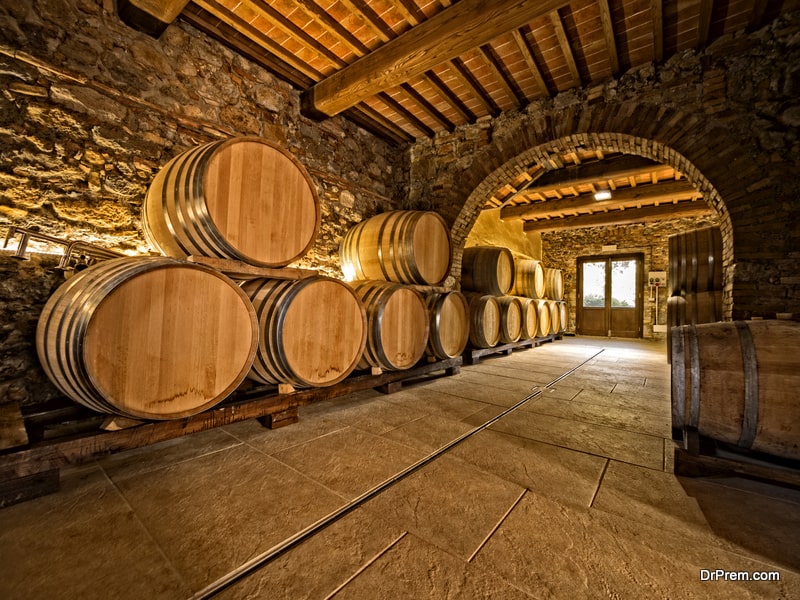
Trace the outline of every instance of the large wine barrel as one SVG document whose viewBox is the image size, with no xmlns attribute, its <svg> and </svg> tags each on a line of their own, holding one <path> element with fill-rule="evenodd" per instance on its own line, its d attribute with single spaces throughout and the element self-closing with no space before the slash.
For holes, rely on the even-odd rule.
<svg viewBox="0 0 800 600">
<path fill-rule="evenodd" d="M 514 281 L 511 292 L 512 295 L 533 298 L 544 298 L 545 294 L 545 288 L 544 271 L 540 260 L 517 258 L 515 256 L 514 262 L 515 270 Z"/>
<path fill-rule="evenodd" d="M 545 293 L 544 297 L 551 300 L 563 300 L 563 274 L 560 269 L 550 268 L 544 268 Z"/>
<path fill-rule="evenodd" d="M 504 343 L 512 343 L 518 341 L 522 333 L 522 307 L 520 302 L 515 296 L 501 296 L 496 298 L 499 306 L 501 315 L 500 324 L 500 341 Z"/>
<path fill-rule="evenodd" d="M 430 356 L 445 360 L 462 354 L 468 342 L 469 336 L 469 307 L 466 297 L 460 292 L 454 291 L 439 293 L 430 293 L 426 298 L 430 319 L 429 327 L 430 331 L 426 353 Z"/>
<path fill-rule="evenodd" d="M 546 300 L 547 308 L 550 315 L 550 323 L 549 334 L 558 334 L 561 330 L 561 314 L 559 302 L 555 300 Z"/>
<path fill-rule="evenodd" d="M 521 332 L 520 339 L 525 340 L 536 337 L 538 328 L 538 315 L 537 306 L 532 298 L 524 297 L 518 297 L 521 308 Z"/>
<path fill-rule="evenodd" d="M 94 410 L 145 419 L 169 419 L 189 416 L 216 404 L 237 387 L 251 367 L 258 339 L 256 314 L 248 298 L 233 281 L 209 268 L 164 257 L 140 257 L 108 260 L 81 271 L 61 286 L 46 303 L 38 324 L 36 342 L 40 360 L 49 378 L 68 397 Z"/>
<path fill-rule="evenodd" d="M 786 321 L 735 321 L 682 326 L 671 329 L 672 341 L 671 379 L 673 428 L 681 429 L 685 426 L 696 428 L 700 434 L 744 448 L 795 460 L 800 459 L 800 405 L 797 401 L 797 391 L 800 387 L 800 359 L 794 350 L 800 346 L 800 324 Z"/>
<path fill-rule="evenodd" d="M 537 337 L 542 337 L 550 335 L 551 331 L 551 312 L 548 301 L 540 299 L 534 299 L 534 302 L 537 308 L 538 324 L 538 330 Z"/>
<path fill-rule="evenodd" d="M 339 252 L 343 272 L 347 280 L 379 280 L 410 284 L 436 285 L 445 279 L 450 268 L 451 256 L 450 234 L 444 219 L 435 212 L 427 211 L 406 211 L 398 210 L 377 215 L 357 224 L 346 233 L 340 245 Z"/>
<path fill-rule="evenodd" d="M 713 291 L 720 291 L 722 287 L 722 241 L 721 232 L 718 227 L 710 227 L 673 235 L 668 238 L 669 259 L 668 266 L 668 283 L 672 295 L 685 295 L 691 293 L 699 293 Z"/>
<path fill-rule="evenodd" d="M 568 320 L 569 316 L 567 302 L 564 300 L 557 302 L 558 306 L 559 316 L 559 324 L 558 333 L 562 333 L 566 331 L 568 327 Z"/>
<path fill-rule="evenodd" d="M 354 370 L 363 353 L 366 341 L 367 325 L 365 309 L 353 290 L 341 281 L 326 277 L 313 277 L 292 281 L 268 279 L 254 279 L 242 284 L 242 288 L 251 299 L 259 317 L 260 340 L 253 366 L 248 376 L 256 381 L 275 384 L 287 383 L 299 388 L 330 386 L 341 381 Z"/>
<path fill-rule="evenodd" d="M 495 296 L 475 293 L 466 294 L 469 304 L 470 332 L 469 337 L 470 343 L 477 348 L 490 348 L 496 346 L 500 338 L 500 327 L 501 317 L 499 305 Z"/>
<path fill-rule="evenodd" d="M 514 280 L 514 260 L 511 251 L 506 248 L 486 246 L 464 248 L 462 260 L 462 271 L 461 286 L 463 290 L 469 290 L 499 296 L 506 294 L 511 290 Z"/>
<path fill-rule="evenodd" d="M 302 165 L 286 151 L 265 140 L 254 138 L 236 138 L 202 145 L 178 155 L 160 170 L 149 187 L 143 206 L 143 227 L 148 241 L 165 255 L 181 258 L 191 255 L 218 257 L 243 261 L 257 266 L 274 267 L 284 266 L 303 256 L 314 242 L 320 223 L 319 201 L 313 183 Z"/>
<path fill-rule="evenodd" d="M 379 281 L 356 281 L 349 284 L 363 303 L 367 313 L 367 340 L 365 349 L 357 368 L 364 369 L 371 367 L 377 367 L 386 370 L 401 370 L 409 368 L 416 364 L 424 354 L 429 336 L 429 318 L 425 301 L 421 294 L 412 288 L 395 283 Z"/>
</svg>

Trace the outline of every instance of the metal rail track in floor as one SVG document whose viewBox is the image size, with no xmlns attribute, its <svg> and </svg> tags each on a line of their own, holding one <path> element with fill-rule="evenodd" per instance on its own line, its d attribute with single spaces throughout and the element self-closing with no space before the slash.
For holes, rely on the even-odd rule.
<svg viewBox="0 0 800 600">
<path fill-rule="evenodd" d="M 534 387 L 529 395 L 486 422 L 454 439 L 425 457 L 360 495 L 343 506 L 238 567 L 210 584 L 193 595 L 190 600 L 207 600 L 211 598 L 245 578 L 359 507 L 364 503 L 447 452 L 456 445 L 488 427 L 540 395 L 544 389 L 548 389 L 571 374 L 603 352 L 603 347 L 599 351 L 546 384 L 543 388 Z"/>
</svg>

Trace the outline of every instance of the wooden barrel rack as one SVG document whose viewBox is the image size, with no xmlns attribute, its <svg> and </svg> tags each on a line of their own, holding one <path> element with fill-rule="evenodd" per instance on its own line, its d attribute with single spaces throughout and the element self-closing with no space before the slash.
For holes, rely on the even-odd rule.
<svg viewBox="0 0 800 600">
<path fill-rule="evenodd" d="M 502 344 L 487 348 L 468 348 L 463 355 L 464 363 L 471 365 L 480 362 L 481 358 L 497 354 L 510 355 L 515 350 L 537 347 L 543 344 L 563 339 L 563 334 L 551 334 L 549 335 L 532 338 L 511 343 Z"/>
</svg>

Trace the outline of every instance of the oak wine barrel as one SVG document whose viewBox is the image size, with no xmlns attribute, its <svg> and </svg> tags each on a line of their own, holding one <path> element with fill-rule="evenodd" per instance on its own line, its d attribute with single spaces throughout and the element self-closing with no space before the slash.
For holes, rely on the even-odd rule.
<svg viewBox="0 0 800 600">
<path fill-rule="evenodd" d="M 469 303 L 470 332 L 469 339 L 472 346 L 476 348 L 491 348 L 498 344 L 500 337 L 500 326 L 501 318 L 500 307 L 495 296 L 476 293 L 465 294 Z"/>
<path fill-rule="evenodd" d="M 538 326 L 538 315 L 537 306 L 532 298 L 524 297 L 518 297 L 521 308 L 521 332 L 520 339 L 525 340 L 535 338 L 537 334 Z"/>
<path fill-rule="evenodd" d="M 708 227 L 670 236 L 668 240 L 669 257 L 668 262 L 668 283 L 672 295 L 682 295 L 722 290 L 723 283 L 722 264 L 722 239 L 720 227 Z"/>
<path fill-rule="evenodd" d="M 515 296 L 498 296 L 496 299 L 500 308 L 500 341 L 504 343 L 512 343 L 518 341 L 522 333 L 522 307 L 520 302 Z"/>
<path fill-rule="evenodd" d="M 563 275 L 562 270 L 558 269 L 544 267 L 545 294 L 544 297 L 551 300 L 563 300 Z"/>
<path fill-rule="evenodd" d="M 510 250 L 502 247 L 482 246 L 464 248 L 462 260 L 461 288 L 466 290 L 499 296 L 506 294 L 511 290 L 514 280 L 514 259 Z"/>
<path fill-rule="evenodd" d="M 375 367 L 387 370 L 403 370 L 414 366 L 424 354 L 429 339 L 429 317 L 425 300 L 419 292 L 409 287 L 390 282 L 378 281 L 355 281 L 349 283 L 363 303 L 366 310 L 367 320 L 367 338 L 365 350 L 356 368 L 363 369 Z"/>
<path fill-rule="evenodd" d="M 567 302 L 564 300 L 557 302 L 558 306 L 559 316 L 559 324 L 558 333 L 562 333 L 566 331 L 568 326 L 568 322 L 569 316 Z"/>
<path fill-rule="evenodd" d="M 561 330 L 561 314 L 559 302 L 555 300 L 546 300 L 547 308 L 550 314 L 550 325 L 549 334 L 558 334 Z"/>
<path fill-rule="evenodd" d="M 469 307 L 466 297 L 459 291 L 449 291 L 440 293 L 430 293 L 426 298 L 430 319 L 429 327 L 430 331 L 426 354 L 443 360 L 460 356 L 463 352 L 469 340 Z"/>
<path fill-rule="evenodd" d="M 87 268 L 70 278 L 48 300 L 38 322 L 36 344 L 40 362 L 51 381 L 69 398 L 96 411 L 143 419 L 159 420 L 181 418 L 197 413 L 218 403 L 239 385 L 251 367 L 258 342 L 257 320 L 252 304 L 242 290 L 227 277 L 207 267 L 163 257 L 126 257 L 102 262 Z"/>
<path fill-rule="evenodd" d="M 739 447 L 795 460 L 800 459 L 800 405 L 797 401 L 797 391 L 800 387 L 800 359 L 794 350 L 800 346 L 800 323 L 774 320 L 709 323 L 676 327 L 671 330 L 672 340 L 671 380 L 673 429 L 681 429 L 686 426 L 697 429 L 701 434 Z"/>
<path fill-rule="evenodd" d="M 537 337 L 542 337 L 550 335 L 551 331 L 551 311 L 547 301 L 542 299 L 534 299 L 534 302 L 537 308 L 538 324 L 538 330 Z"/>
<path fill-rule="evenodd" d="M 418 211 L 396 210 L 377 215 L 357 224 L 346 233 L 341 242 L 339 252 L 343 272 L 346 280 L 379 280 L 410 284 L 436 285 L 444 280 L 449 272 L 451 260 L 451 246 L 449 229 L 441 216 L 431 211 Z"/>
<path fill-rule="evenodd" d="M 366 341 L 367 323 L 365 309 L 353 290 L 343 282 L 327 277 L 317 276 L 298 280 L 253 279 L 242 284 L 242 288 L 252 301 L 259 319 L 260 340 L 254 362 L 248 377 L 259 382 L 275 384 L 288 383 L 298 388 L 325 387 L 340 382 L 355 369 L 363 353 Z"/>
<path fill-rule="evenodd" d="M 143 205 L 143 229 L 150 244 L 167 256 L 182 258 L 192 255 L 232 259 L 263 267 L 285 266 L 303 256 L 315 240 L 320 224 L 319 202 L 315 187 L 303 166 L 290 154 L 267 140 L 246 137 L 208 143 L 182 153 L 171 160 L 160 170 L 149 187 Z"/>
<path fill-rule="evenodd" d="M 533 298 L 544 298 L 545 294 L 545 288 L 544 271 L 541 261 L 533 259 L 514 258 L 514 262 L 515 270 L 514 281 L 511 292 L 512 295 Z"/>
</svg>

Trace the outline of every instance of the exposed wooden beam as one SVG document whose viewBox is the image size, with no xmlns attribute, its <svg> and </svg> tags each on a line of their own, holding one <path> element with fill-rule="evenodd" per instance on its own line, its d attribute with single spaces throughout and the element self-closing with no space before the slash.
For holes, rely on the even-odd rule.
<svg viewBox="0 0 800 600">
<path fill-rule="evenodd" d="M 619 157 L 563 168 L 557 168 L 545 174 L 539 182 L 536 188 L 531 188 L 528 192 L 548 191 L 555 188 L 589 184 L 595 182 L 649 174 L 655 171 L 663 171 L 666 167 L 647 158 L 635 155 L 624 155 Z"/>
<path fill-rule="evenodd" d="M 582 83 L 580 75 L 569 40 L 558 10 L 554 10 L 549 15 L 560 47 L 563 55 L 573 79 L 574 86 L 580 87 Z"/>
<path fill-rule="evenodd" d="M 429 116 L 439 123 L 439 125 L 452 132 L 455 128 L 455 125 L 451 122 L 430 102 L 421 94 L 410 85 L 405 83 L 398 87 L 403 91 L 425 111 L 427 112 Z"/>
<path fill-rule="evenodd" d="M 708 41 L 710 27 L 714 3 L 713 0 L 700 0 L 697 34 L 698 36 L 696 44 L 696 49 L 701 49 L 705 47 Z"/>
<path fill-rule="evenodd" d="M 674 204 L 619 211 L 547 220 L 524 222 L 523 231 L 527 233 L 578 229 L 583 228 L 633 224 L 667 220 L 688 217 L 698 217 L 713 214 L 713 210 L 703 201 L 694 201 Z"/>
<path fill-rule="evenodd" d="M 747 27 L 748 31 L 752 31 L 760 27 L 763 21 L 764 17 L 769 1 L 770 0 L 755 0 L 752 9 Z"/>
<path fill-rule="evenodd" d="M 489 95 L 483 90 L 478 82 L 474 80 L 472 75 L 460 59 L 456 58 L 448 63 L 451 71 L 461 83 L 471 91 L 476 99 L 480 101 L 487 113 L 495 117 L 499 115 L 501 111 L 499 107 Z"/>
<path fill-rule="evenodd" d="M 117 13 L 121 20 L 131 27 L 157 38 L 179 16 L 190 0 L 117 0 Z"/>
<path fill-rule="evenodd" d="M 332 116 L 383 90 L 396 86 L 474 48 L 489 42 L 496 37 L 551 12 L 568 3 L 566 0 L 494 0 L 490 3 L 485 0 L 461 0 L 456 3 L 316 84 L 307 94 L 310 98 L 305 104 L 313 108 L 314 112 Z"/>
<path fill-rule="evenodd" d="M 664 37 L 663 14 L 663 0 L 651 0 L 653 47 L 653 60 L 660 63 L 663 59 L 664 52 L 663 41 Z"/>
<path fill-rule="evenodd" d="M 406 120 L 414 127 L 420 131 L 425 135 L 431 138 L 436 133 L 415 115 L 404 107 L 400 103 L 385 92 L 381 92 L 375 96 L 378 100 L 384 103 Z"/>
<path fill-rule="evenodd" d="M 296 4 L 311 18 L 319 22 L 329 33 L 335 37 L 355 54 L 359 57 L 363 56 L 369 52 L 369 48 L 352 35 L 351 33 L 328 13 L 322 9 L 312 0 L 295 0 Z"/>
<path fill-rule="evenodd" d="M 600 18 L 602 27 L 612 75 L 617 75 L 620 70 L 619 59 L 616 45 L 614 29 L 608 0 L 598 0 L 598 4 L 600 9 Z"/>
<path fill-rule="evenodd" d="M 395 8 L 411 26 L 415 26 L 426 19 L 422 12 L 412 0 L 391 0 L 391 3 Z"/>
<path fill-rule="evenodd" d="M 367 3 L 362 0 L 338 0 L 355 15 L 356 15 L 371 29 L 381 42 L 385 43 L 394 38 L 395 34 L 372 9 Z"/>
<path fill-rule="evenodd" d="M 534 202 L 530 204 L 504 207 L 500 215 L 501 220 L 553 218 L 582 211 L 614 210 L 639 207 L 646 203 L 663 202 L 690 199 L 701 194 L 688 181 L 679 181 L 624 189 L 615 192 L 610 200 L 596 201 L 591 193 L 570 198 Z"/>
<path fill-rule="evenodd" d="M 531 50 L 523 35 L 519 29 L 515 29 L 510 32 L 516 45 L 527 65 L 537 85 L 545 96 L 551 96 L 549 91 Z"/>
<path fill-rule="evenodd" d="M 512 83 L 503 72 L 500 65 L 493 52 L 492 47 L 488 44 L 478 48 L 477 51 L 492 73 L 495 79 L 499 84 L 504 93 L 515 108 L 520 106 L 525 100 L 520 98 L 513 88 Z"/>
<path fill-rule="evenodd" d="M 476 120 L 476 116 L 469 109 L 444 83 L 433 71 L 429 71 L 424 74 L 430 85 L 436 90 L 438 94 L 450 104 L 454 110 L 458 112 L 466 122 L 472 123 Z"/>
<path fill-rule="evenodd" d="M 404 130 L 386 118 L 373 108 L 363 103 L 346 111 L 345 115 L 368 131 L 380 131 L 384 137 L 388 138 L 396 143 L 400 146 L 404 145 L 415 140 L 414 136 Z"/>
</svg>

